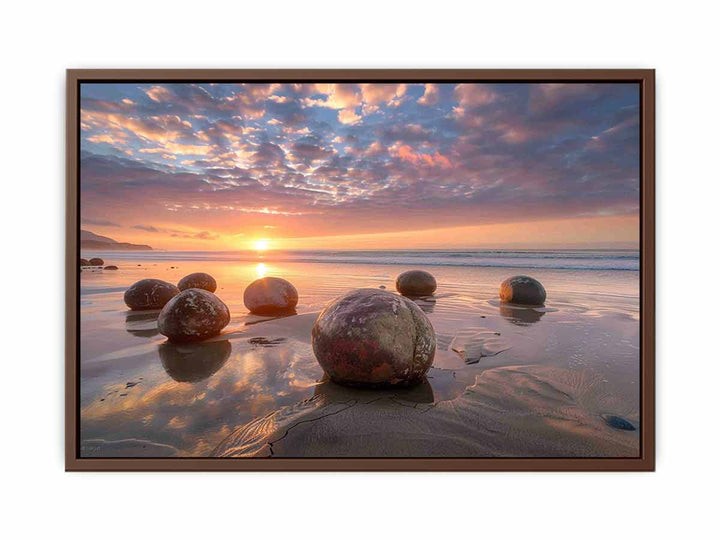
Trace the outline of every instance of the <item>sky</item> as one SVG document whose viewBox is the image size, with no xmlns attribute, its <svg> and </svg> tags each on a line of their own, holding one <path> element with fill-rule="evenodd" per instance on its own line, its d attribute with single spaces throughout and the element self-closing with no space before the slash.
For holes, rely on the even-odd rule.
<svg viewBox="0 0 720 540">
<path fill-rule="evenodd" d="M 81 89 L 81 228 L 121 241 L 148 244 L 158 249 L 227 250 L 259 248 L 284 249 L 590 248 L 637 247 L 639 232 L 639 92 L 636 84 L 327 84 L 188 84 L 82 84 Z"/>
</svg>

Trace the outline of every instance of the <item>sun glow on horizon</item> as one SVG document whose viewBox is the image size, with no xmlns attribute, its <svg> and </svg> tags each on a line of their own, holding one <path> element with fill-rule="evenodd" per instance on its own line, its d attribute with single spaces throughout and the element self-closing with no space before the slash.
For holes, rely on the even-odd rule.
<svg viewBox="0 0 720 540">
<path fill-rule="evenodd" d="M 264 251 L 268 249 L 269 249 L 270 242 L 269 239 L 265 238 L 260 238 L 262 239 L 258 239 L 253 242 L 254 249 L 258 251 Z"/>
</svg>

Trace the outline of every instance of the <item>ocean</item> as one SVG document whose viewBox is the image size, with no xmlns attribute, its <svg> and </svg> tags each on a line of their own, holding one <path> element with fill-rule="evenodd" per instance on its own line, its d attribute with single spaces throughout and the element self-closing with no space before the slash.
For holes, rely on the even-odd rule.
<svg viewBox="0 0 720 540">
<path fill-rule="evenodd" d="M 158 251 L 143 252 L 92 252 L 105 258 L 114 260 L 197 261 L 256 262 L 261 259 L 266 262 L 293 263 L 369 264 L 374 265 L 474 267 L 487 268 L 547 269 L 625 271 L 638 271 L 640 263 L 638 250 L 369 250 L 363 251 L 347 250 L 247 251 Z"/>
</svg>

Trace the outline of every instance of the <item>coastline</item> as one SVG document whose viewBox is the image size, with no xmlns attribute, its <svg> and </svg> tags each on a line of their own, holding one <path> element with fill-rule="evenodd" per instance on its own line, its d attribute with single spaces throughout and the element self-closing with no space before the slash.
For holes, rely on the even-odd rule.
<svg viewBox="0 0 720 540">
<path fill-rule="evenodd" d="M 281 262 L 265 258 L 250 262 L 240 261 L 149 258 L 154 252 L 139 257 L 110 258 L 121 269 L 117 272 L 91 271 L 81 273 L 81 433 L 83 455 L 175 455 L 179 456 L 248 455 L 230 444 L 260 422 L 268 438 L 274 433 L 263 419 L 272 418 L 275 431 L 287 425 L 276 420 L 301 407 L 303 416 L 352 400 L 345 389 L 324 390 L 336 385 L 324 381 L 310 346 L 309 331 L 317 314 L 329 300 L 353 288 L 383 286 L 392 291 L 400 266 L 378 264 Z M 375 414 L 390 415 L 398 425 L 413 424 L 421 434 L 435 431 L 452 436 L 420 439 L 412 448 L 420 455 L 519 455 L 555 455 L 563 450 L 544 443 L 560 436 L 571 442 L 564 455 L 636 455 L 638 446 L 637 432 L 618 432 L 604 423 L 601 414 L 618 414 L 638 423 L 638 315 L 637 272 L 621 270 L 535 269 L 532 273 L 543 281 L 550 294 L 545 310 L 502 306 L 496 301 L 499 277 L 525 272 L 520 268 L 429 266 L 440 284 L 434 297 L 417 301 L 436 329 L 438 348 L 422 399 L 408 407 L 406 396 L 381 395 L 375 404 L 362 403 L 337 417 L 361 433 Z M 186 273 L 203 270 L 215 275 L 219 285 L 217 293 L 229 306 L 233 318 L 221 335 L 203 344 L 182 347 L 166 343 L 156 329 L 157 312 L 129 312 L 122 302 L 122 291 L 138 278 L 155 277 L 175 282 Z M 297 315 L 275 320 L 248 314 L 242 303 L 243 288 L 262 273 L 289 278 L 301 292 Z M 334 445 L 313 446 L 315 455 L 371 456 L 382 447 L 389 455 L 413 453 L 378 433 L 367 432 L 350 445 L 339 424 L 303 422 L 323 431 Z M 488 422 L 498 421 L 481 402 L 489 398 L 487 381 L 495 381 L 495 387 L 518 388 L 519 371 L 531 374 L 527 392 L 548 391 L 521 406 L 511 390 L 493 402 L 513 436 L 490 435 Z M 475 429 L 475 445 L 453 446 L 458 429 Z M 450 411 L 464 409 L 479 423 L 452 421 Z M 275 455 L 296 455 L 297 443 L 274 446 Z M 541 412 L 535 424 L 520 422 L 533 407 Z M 569 402 L 549 407 L 559 394 L 569 395 Z M 304 444 L 318 436 L 309 430 Z M 432 410 L 414 419 L 428 404 Z M 200 369 L 192 359 L 203 358 Z"/>
</svg>

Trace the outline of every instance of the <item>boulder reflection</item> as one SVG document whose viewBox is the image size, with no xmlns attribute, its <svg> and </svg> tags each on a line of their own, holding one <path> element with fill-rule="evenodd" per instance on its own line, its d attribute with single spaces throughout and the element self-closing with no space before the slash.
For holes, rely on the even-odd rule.
<svg viewBox="0 0 720 540">
<path fill-rule="evenodd" d="M 157 327 L 157 321 L 159 314 L 158 309 L 150 312 L 127 312 L 125 320 L 126 324 L 126 331 L 131 334 L 138 337 L 153 337 L 159 334 L 159 331 Z"/>
<path fill-rule="evenodd" d="M 176 344 L 168 342 L 161 344 L 158 349 L 162 365 L 169 376 L 179 382 L 198 382 L 208 378 L 219 370 L 229 358 L 232 348 L 228 340 L 214 342 L 187 344 Z"/>
<path fill-rule="evenodd" d="M 535 309 L 519 307 L 508 304 L 503 304 L 499 307 L 501 316 L 507 319 L 513 324 L 520 326 L 527 326 L 536 323 L 545 315 L 545 311 L 539 311 Z"/>
<path fill-rule="evenodd" d="M 346 402 L 351 400 L 366 403 L 384 398 L 413 403 L 434 403 L 434 395 L 432 387 L 426 376 L 418 385 L 410 387 L 404 387 L 381 389 L 355 388 L 336 384 L 324 376 L 322 380 L 315 388 L 314 396 L 321 398 L 324 403 L 337 402 Z"/>
</svg>

